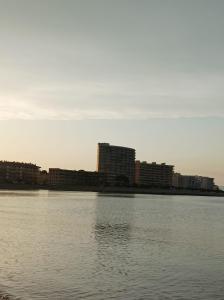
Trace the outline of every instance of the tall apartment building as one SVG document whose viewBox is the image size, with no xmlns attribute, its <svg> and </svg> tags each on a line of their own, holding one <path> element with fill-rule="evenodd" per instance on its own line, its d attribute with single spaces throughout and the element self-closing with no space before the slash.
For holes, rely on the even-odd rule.
<svg viewBox="0 0 224 300">
<path fill-rule="evenodd" d="M 138 185 L 142 186 L 161 187 L 172 187 L 173 169 L 174 168 L 172 165 L 168 165 L 164 163 L 160 164 L 155 163 L 155 162 L 151 163 L 136 161 L 135 166 L 135 183 Z"/>
<path fill-rule="evenodd" d="M 119 146 L 110 145 L 109 143 L 99 143 L 98 145 L 97 164 L 97 168 L 98 172 L 105 174 L 107 179 L 107 183 L 111 185 L 115 185 L 120 184 L 123 180 L 123 184 L 128 185 L 134 185 L 135 169 L 135 149 Z"/>
<path fill-rule="evenodd" d="M 13 162 L 5 161 L 0 161 L 0 183 L 18 183 L 33 184 L 37 184 L 39 172 L 40 167 L 30 163 Z"/>
</svg>

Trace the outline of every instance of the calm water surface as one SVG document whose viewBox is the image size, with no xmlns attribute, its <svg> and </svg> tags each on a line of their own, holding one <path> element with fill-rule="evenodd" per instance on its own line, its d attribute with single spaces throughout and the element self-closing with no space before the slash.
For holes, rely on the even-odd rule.
<svg viewBox="0 0 224 300">
<path fill-rule="evenodd" d="M 123 300 L 158 299 L 196 299 L 209 300 L 224 299 L 224 198 L 180 196 L 126 195 L 109 195 L 93 193 L 69 192 L 54 192 L 42 191 L 38 192 L 6 191 L 0 191 L 0 291 L 10 294 L 19 299 L 85 299 L 94 300 L 119 299 Z"/>
</svg>

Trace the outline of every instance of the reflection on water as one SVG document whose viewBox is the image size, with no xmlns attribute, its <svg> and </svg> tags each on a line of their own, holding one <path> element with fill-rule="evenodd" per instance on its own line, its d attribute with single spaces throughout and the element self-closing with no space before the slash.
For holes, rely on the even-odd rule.
<svg viewBox="0 0 224 300">
<path fill-rule="evenodd" d="M 96 215 L 95 226 L 95 238 L 98 243 L 108 243 L 110 242 L 115 243 L 119 241 L 125 242 L 129 239 L 131 231 L 131 226 L 133 219 L 133 201 L 134 197 L 130 197 L 127 194 L 125 198 L 121 196 L 106 195 L 106 199 L 104 196 L 97 194 L 95 214 Z M 107 201 L 104 200 L 107 199 Z"/>
<path fill-rule="evenodd" d="M 116 224 L 112 225 L 108 224 L 96 224 L 95 227 L 96 241 L 100 243 L 107 243 L 107 244 L 111 242 L 114 243 L 115 239 L 117 241 L 126 242 L 129 238 L 131 226 L 127 224 Z"/>
<path fill-rule="evenodd" d="M 94 300 L 117 299 L 121 300 L 152 299 L 181 299 L 224 300 L 223 272 L 224 266 L 224 224 L 223 220 L 224 212 L 224 201 L 220 198 L 146 195 L 119 195 L 75 192 L 21 191 L 5 191 L 0 193 L 0 291 L 7 292 L 22 300 L 39 299 L 70 299 L 87 299 Z"/>
</svg>

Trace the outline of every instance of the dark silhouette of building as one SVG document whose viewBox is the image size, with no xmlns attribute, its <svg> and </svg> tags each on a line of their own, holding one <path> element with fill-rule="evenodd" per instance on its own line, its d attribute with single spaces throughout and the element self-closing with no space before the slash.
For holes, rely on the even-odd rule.
<svg viewBox="0 0 224 300">
<path fill-rule="evenodd" d="M 172 186 L 173 170 L 174 167 L 171 165 L 166 165 L 165 163 L 159 164 L 155 163 L 155 162 L 151 163 L 136 161 L 135 166 L 135 183 L 140 186 L 161 187 L 167 187 L 167 188 Z"/>
<path fill-rule="evenodd" d="M 134 185 L 135 167 L 135 149 L 124 147 L 111 145 L 108 143 L 98 143 L 97 168 L 98 172 L 106 174 L 107 182 L 110 185 Z"/>
<path fill-rule="evenodd" d="M 99 174 L 98 172 L 94 172 L 81 170 L 78 171 L 74 170 L 68 170 L 57 168 L 50 168 L 49 170 L 48 181 L 50 186 L 55 187 L 65 187 L 86 186 L 99 186 L 104 184 L 104 180 L 105 180 L 104 174 Z"/>
<path fill-rule="evenodd" d="M 49 185 L 48 184 L 48 172 L 45 170 L 41 170 L 43 171 L 39 171 L 38 178 L 38 185 L 43 186 Z"/>
<path fill-rule="evenodd" d="M 8 183 L 13 184 L 17 183 L 30 184 L 37 184 L 39 171 L 40 167 L 34 164 L 30 163 L 2 161 L 0 161 L 0 183 Z"/>
</svg>

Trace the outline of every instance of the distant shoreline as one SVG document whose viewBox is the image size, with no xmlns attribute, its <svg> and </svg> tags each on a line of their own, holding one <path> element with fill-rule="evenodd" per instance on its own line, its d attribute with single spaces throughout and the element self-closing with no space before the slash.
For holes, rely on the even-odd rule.
<svg viewBox="0 0 224 300">
<path fill-rule="evenodd" d="M 69 188 L 52 188 L 48 190 L 65 191 L 83 191 L 83 192 L 87 191 L 91 192 L 108 193 L 116 193 L 120 194 L 124 193 L 129 194 L 143 194 L 164 195 L 174 195 L 203 196 L 207 196 L 224 197 L 224 192 L 222 191 L 209 191 L 187 190 L 181 190 L 152 188 L 148 188 L 126 187 L 111 187 L 107 186 L 109 187 L 98 188 L 100 187 L 91 187 Z"/>
<path fill-rule="evenodd" d="M 176 189 L 168 189 L 154 188 L 132 187 L 113 187 L 109 186 L 103 187 L 89 186 L 83 187 L 85 186 L 73 187 L 68 186 L 58 187 L 41 186 L 35 185 L 11 184 L 6 184 L 4 185 L 0 185 L 0 190 L 38 190 L 61 191 L 72 191 L 89 192 L 110 193 L 143 194 L 166 195 L 175 195 L 198 196 L 207 196 L 224 197 L 224 191 L 204 191 L 198 190 Z"/>
</svg>

